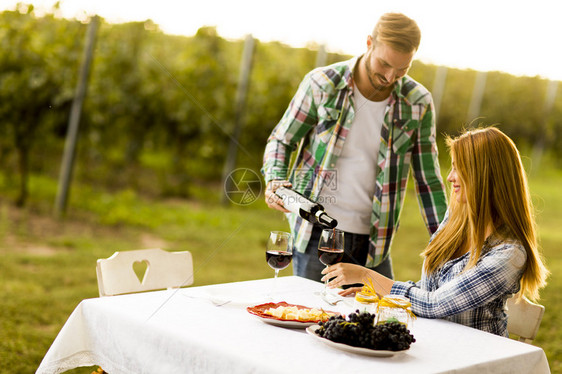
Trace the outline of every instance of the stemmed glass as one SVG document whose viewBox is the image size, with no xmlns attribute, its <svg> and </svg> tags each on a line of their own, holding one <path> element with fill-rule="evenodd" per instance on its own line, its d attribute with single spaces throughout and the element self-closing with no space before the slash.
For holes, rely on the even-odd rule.
<svg viewBox="0 0 562 374">
<path fill-rule="evenodd" d="M 279 271 L 288 267 L 292 260 L 293 252 L 293 245 L 292 236 L 290 233 L 279 231 L 271 231 L 266 246 L 266 260 L 269 266 L 275 270 L 274 282 L 276 284 Z"/>
<path fill-rule="evenodd" d="M 320 262 L 327 267 L 341 261 L 344 254 L 344 232 L 337 229 L 324 229 L 321 234 L 318 246 L 318 254 Z M 324 285 L 324 289 L 320 296 L 327 297 L 327 287 L 328 279 L 326 279 Z"/>
</svg>

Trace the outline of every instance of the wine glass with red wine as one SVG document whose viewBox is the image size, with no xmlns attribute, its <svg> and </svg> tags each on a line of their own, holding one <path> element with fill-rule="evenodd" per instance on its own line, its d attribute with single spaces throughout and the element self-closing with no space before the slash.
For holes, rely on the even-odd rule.
<svg viewBox="0 0 562 374">
<path fill-rule="evenodd" d="M 324 229 L 321 234 L 318 246 L 318 254 L 320 262 L 327 267 L 341 261 L 344 254 L 344 232 L 337 229 Z M 327 284 L 328 280 L 326 278 L 322 295 L 323 296 L 327 296 Z"/>
<path fill-rule="evenodd" d="M 266 261 L 271 268 L 275 270 L 275 280 L 277 279 L 279 271 L 288 267 L 292 260 L 293 252 L 292 234 L 280 231 L 271 231 L 266 247 Z"/>
</svg>

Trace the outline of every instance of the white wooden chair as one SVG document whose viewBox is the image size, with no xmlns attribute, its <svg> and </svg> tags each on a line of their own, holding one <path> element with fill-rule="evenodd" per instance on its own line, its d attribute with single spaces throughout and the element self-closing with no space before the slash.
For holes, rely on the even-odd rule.
<svg viewBox="0 0 562 374">
<path fill-rule="evenodd" d="M 141 249 L 136 250 L 117 252 L 107 259 L 98 259 L 96 269 L 99 292 L 100 296 L 107 296 L 170 288 L 177 288 L 193 284 L 193 263 L 191 253 L 187 251 L 177 252 L 170 252 L 159 249 Z M 137 276 L 134 267 L 140 267 L 145 273 Z"/>
<path fill-rule="evenodd" d="M 508 323 L 507 327 L 510 335 L 512 334 L 518 337 L 520 341 L 527 343 L 532 343 L 536 336 L 542 319 L 544 314 L 545 309 L 543 305 L 533 303 L 525 297 L 523 297 L 517 301 L 515 296 L 507 299 L 507 307 Z"/>
</svg>

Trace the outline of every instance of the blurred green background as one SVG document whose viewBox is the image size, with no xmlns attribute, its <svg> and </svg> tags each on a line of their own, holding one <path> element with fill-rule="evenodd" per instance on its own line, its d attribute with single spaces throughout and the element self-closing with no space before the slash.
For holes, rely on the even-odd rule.
<svg viewBox="0 0 562 374">
<path fill-rule="evenodd" d="M 273 276 L 262 254 L 269 230 L 289 228 L 281 213 L 267 210 L 262 197 L 247 206 L 220 203 L 224 192 L 221 178 L 234 125 L 236 89 L 244 41 L 222 39 L 213 28 L 202 28 L 194 37 L 166 36 L 151 21 L 120 24 L 100 23 L 86 100 L 85 98 L 70 197 L 66 214 L 56 217 L 53 210 L 69 115 L 83 53 L 87 24 L 50 15 L 36 17 L 32 7 L 22 5 L 18 10 L 0 12 L 0 238 L 0 373 L 33 373 L 68 316 L 82 299 L 97 296 L 95 261 L 119 250 L 159 247 L 170 250 L 191 250 L 195 259 L 195 286 Z M 489 72 L 477 123 L 495 124 L 515 140 L 523 154 L 537 211 L 541 244 L 552 276 L 541 298 L 547 310 L 535 344 L 545 349 L 553 373 L 562 372 L 562 345 L 559 316 L 562 257 L 560 253 L 562 213 L 560 156 L 562 151 L 562 102 L 560 94 L 546 114 L 545 97 L 549 82 L 539 77 L 517 77 L 499 72 Z M 285 110 L 303 76 L 316 65 L 317 46 L 294 48 L 278 43 L 256 43 L 236 166 L 259 172 L 265 140 Z M 400 228 L 392 249 L 397 280 L 419 279 L 421 264 L 420 253 L 428 239 L 416 204 L 413 189 L 410 184 Z M 439 144 L 445 134 L 455 134 L 475 118 L 466 118 L 477 71 L 449 69 L 438 118 Z M 415 62 L 410 75 L 431 89 L 439 67 Z M 450 162 L 444 148 L 441 149 L 442 173 L 446 175 Z M 326 64 L 351 57 L 327 54 Z M 89 373 L 92 369 L 78 369 L 76 373 Z"/>
</svg>

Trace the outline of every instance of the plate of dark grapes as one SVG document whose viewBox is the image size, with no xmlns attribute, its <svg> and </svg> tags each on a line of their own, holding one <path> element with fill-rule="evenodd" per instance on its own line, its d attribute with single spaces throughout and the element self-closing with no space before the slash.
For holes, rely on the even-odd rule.
<svg viewBox="0 0 562 374">
<path fill-rule="evenodd" d="M 365 355 L 379 357 L 390 357 L 404 352 L 408 350 L 415 339 L 405 325 L 398 322 L 389 322 L 375 325 L 374 322 L 375 315 L 367 312 L 356 313 L 352 313 L 346 318 L 342 316 L 336 316 L 332 317 L 327 321 L 307 327 L 306 332 L 317 340 L 331 347 L 348 352 Z"/>
<path fill-rule="evenodd" d="M 282 327 L 297 328 L 306 328 L 322 321 L 326 321 L 331 317 L 340 314 L 336 312 L 326 311 L 320 309 L 314 308 L 282 302 L 275 303 L 271 302 L 250 307 L 247 308 L 247 311 L 259 318 L 263 322 Z"/>
</svg>

